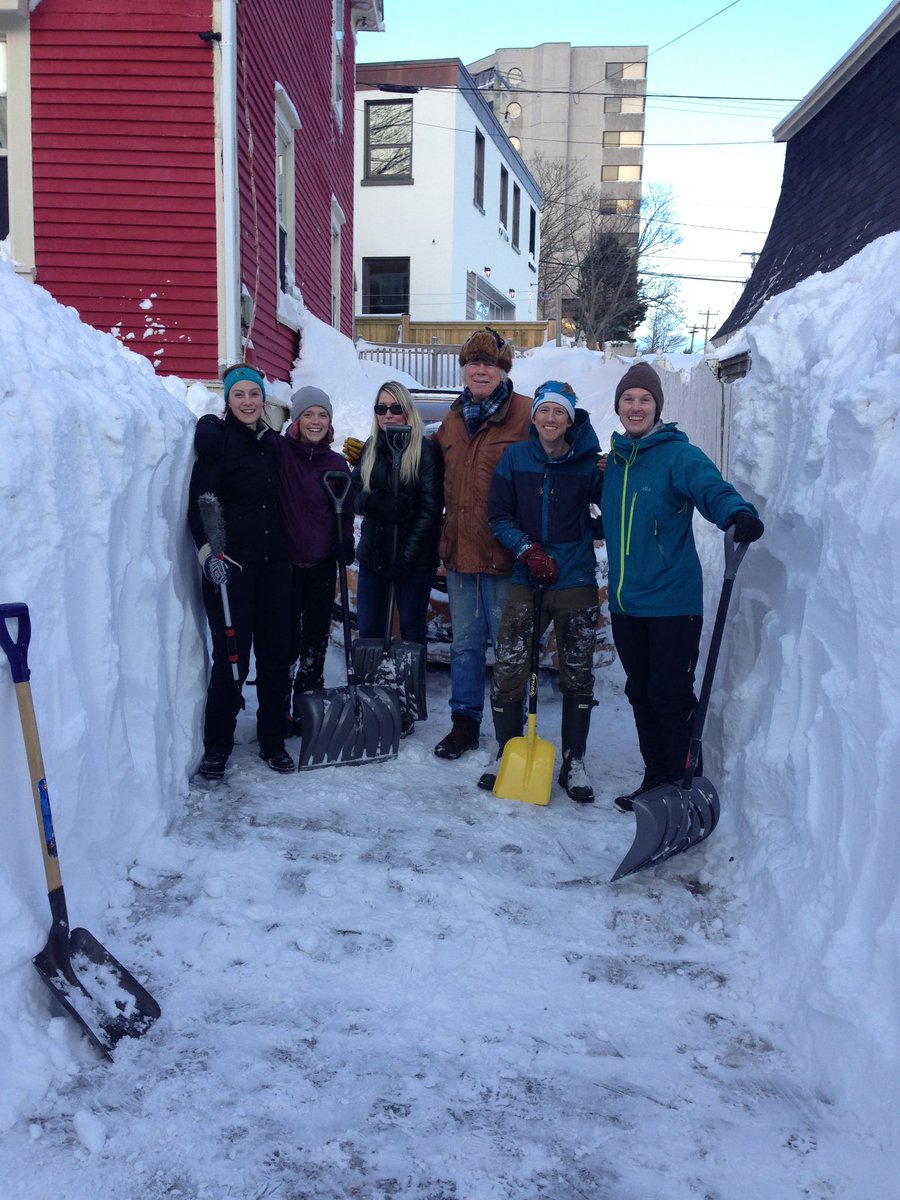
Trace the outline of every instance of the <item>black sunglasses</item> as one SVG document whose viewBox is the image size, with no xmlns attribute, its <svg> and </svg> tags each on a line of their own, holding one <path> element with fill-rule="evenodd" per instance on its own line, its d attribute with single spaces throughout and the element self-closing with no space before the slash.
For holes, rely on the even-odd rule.
<svg viewBox="0 0 900 1200">
<path fill-rule="evenodd" d="M 397 416 L 403 414 L 404 410 L 402 405 L 398 403 L 388 405 L 382 404 L 375 404 L 374 409 L 375 415 L 382 416 L 389 414 Z"/>
</svg>

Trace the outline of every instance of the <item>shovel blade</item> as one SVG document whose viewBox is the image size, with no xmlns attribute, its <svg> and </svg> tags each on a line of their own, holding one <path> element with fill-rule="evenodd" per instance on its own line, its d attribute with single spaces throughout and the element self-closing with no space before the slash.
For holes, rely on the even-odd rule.
<svg viewBox="0 0 900 1200">
<path fill-rule="evenodd" d="M 537 736 L 533 723 L 533 717 L 529 715 L 527 735 L 510 739 L 505 745 L 492 794 L 499 798 L 520 801 L 537 805 L 548 805 L 553 781 L 555 749 L 552 743 Z"/>
<path fill-rule="evenodd" d="M 420 643 L 394 638 L 387 653 L 383 647 L 383 641 L 376 639 L 358 639 L 353 643 L 352 654 L 354 669 L 357 679 L 367 684 L 378 684 L 397 691 L 400 705 L 401 717 L 416 721 L 427 719 L 426 683 L 426 647 Z"/>
<path fill-rule="evenodd" d="M 109 1058 L 118 1042 L 125 1036 L 141 1037 L 161 1014 L 159 1005 L 144 987 L 86 929 L 75 928 L 71 932 L 66 946 L 52 936 L 46 946 L 33 960 L 36 970 L 58 1003 L 73 1017 L 96 1047 Z"/>
<path fill-rule="evenodd" d="M 299 695 L 295 701 L 295 717 L 302 726 L 302 740 L 298 765 L 299 771 L 338 765 L 358 765 L 395 758 L 398 754 L 400 735 L 400 711 L 396 691 L 375 685 L 355 685 L 338 687 Z"/>
<path fill-rule="evenodd" d="M 711 834 L 717 824 L 720 812 L 719 797 L 712 783 L 703 776 L 695 776 L 689 790 L 671 783 L 646 791 L 634 799 L 636 826 L 635 836 L 631 847 L 612 877 L 614 881 L 660 862 L 697 844 Z"/>
</svg>

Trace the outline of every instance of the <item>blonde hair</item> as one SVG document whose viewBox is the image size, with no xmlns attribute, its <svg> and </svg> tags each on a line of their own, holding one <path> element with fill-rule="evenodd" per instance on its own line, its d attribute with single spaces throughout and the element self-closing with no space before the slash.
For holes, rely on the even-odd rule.
<svg viewBox="0 0 900 1200">
<path fill-rule="evenodd" d="M 401 483 L 414 483 L 418 480 L 424 431 L 422 422 L 408 389 L 401 383 L 396 381 L 390 381 L 383 384 L 376 394 L 375 403 L 377 403 L 382 392 L 387 393 L 393 403 L 400 403 L 411 431 L 408 445 L 402 456 L 400 474 Z M 380 431 L 377 416 L 373 414 L 373 427 L 360 460 L 360 474 L 364 492 L 370 491 L 371 478 L 376 456 L 377 439 Z"/>
</svg>

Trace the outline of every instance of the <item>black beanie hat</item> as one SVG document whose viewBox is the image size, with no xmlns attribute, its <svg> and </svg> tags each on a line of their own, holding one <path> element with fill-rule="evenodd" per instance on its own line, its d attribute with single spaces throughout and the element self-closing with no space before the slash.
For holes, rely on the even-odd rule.
<svg viewBox="0 0 900 1200">
<path fill-rule="evenodd" d="M 614 403 L 615 413 L 619 413 L 619 401 L 622 394 L 632 388 L 640 388 L 647 391 L 653 396 L 656 406 L 656 420 L 660 419 L 664 401 L 664 397 L 661 380 L 655 369 L 643 360 L 632 365 L 621 378 L 615 390 Z"/>
</svg>

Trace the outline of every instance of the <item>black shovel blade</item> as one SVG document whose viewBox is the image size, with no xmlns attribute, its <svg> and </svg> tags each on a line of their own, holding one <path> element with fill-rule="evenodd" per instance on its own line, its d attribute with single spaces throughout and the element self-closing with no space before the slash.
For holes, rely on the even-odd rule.
<svg viewBox="0 0 900 1200">
<path fill-rule="evenodd" d="M 396 691 L 369 684 L 340 687 L 302 694 L 295 698 L 295 719 L 299 719 L 302 729 L 302 741 L 298 765 L 300 771 L 335 765 L 356 765 L 387 760 L 397 756 L 400 738 L 400 710 Z"/>
<path fill-rule="evenodd" d="M 377 639 L 358 639 L 353 643 L 352 654 L 354 668 L 357 679 L 368 684 L 377 684 L 397 690 L 402 718 L 409 718 L 415 721 L 427 719 L 426 684 L 426 646 L 420 643 L 394 638 L 391 642 L 389 650 L 385 653 L 382 641 Z"/>
<path fill-rule="evenodd" d="M 612 882 L 660 862 L 695 845 L 710 835 L 718 822 L 720 807 L 718 795 L 712 783 L 703 776 L 695 776 L 689 789 L 673 784 L 668 784 L 650 790 L 634 798 L 636 825 L 635 836 L 631 847 L 612 877 Z"/>
<path fill-rule="evenodd" d="M 109 1058 L 117 1043 L 125 1036 L 141 1037 L 161 1014 L 159 1005 L 140 983 L 85 928 L 72 929 L 66 946 L 52 935 L 44 948 L 33 960 L 38 973 L 59 1004 L 75 1019 L 95 1046 Z"/>
</svg>

